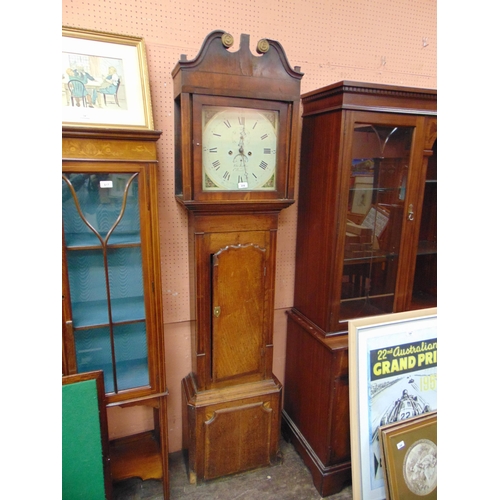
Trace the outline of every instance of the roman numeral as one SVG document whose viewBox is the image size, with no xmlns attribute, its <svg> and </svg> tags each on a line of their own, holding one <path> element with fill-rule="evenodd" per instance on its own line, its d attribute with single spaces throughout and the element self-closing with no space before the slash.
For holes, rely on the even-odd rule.
<svg viewBox="0 0 500 500">
<path fill-rule="evenodd" d="M 245 117 L 238 117 L 238 119 L 239 125 L 240 125 L 244 126 L 245 124 Z"/>
<path fill-rule="evenodd" d="M 217 170 L 220 168 L 220 164 L 221 165 L 219 160 L 217 160 L 212 163 L 212 164 L 216 171 Z"/>
<path fill-rule="evenodd" d="M 229 120 L 225 120 L 223 123 L 225 124 L 227 128 L 231 128 L 231 124 L 230 124 Z"/>
<path fill-rule="evenodd" d="M 264 154 L 271 154 L 271 148 L 264 148 Z"/>
<path fill-rule="evenodd" d="M 265 135 L 261 136 L 261 140 L 263 140 L 267 138 L 268 136 L 268 134 L 263 134 Z"/>
<path fill-rule="evenodd" d="M 263 169 L 264 170 L 266 169 L 268 165 L 265 161 L 261 161 L 261 164 L 260 162 L 259 167 Z"/>
<path fill-rule="evenodd" d="M 214 148 L 210 148 L 209 151 L 211 153 L 217 153 L 217 147 L 212 147 Z"/>
<path fill-rule="evenodd" d="M 226 171 L 223 176 L 223 177 L 225 180 L 229 180 L 230 178 L 230 173 L 227 171 Z"/>
</svg>

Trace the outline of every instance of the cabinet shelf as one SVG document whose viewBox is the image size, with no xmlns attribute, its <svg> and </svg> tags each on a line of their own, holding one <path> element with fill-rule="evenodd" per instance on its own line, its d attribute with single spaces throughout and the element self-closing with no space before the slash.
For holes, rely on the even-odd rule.
<svg viewBox="0 0 500 500">
<path fill-rule="evenodd" d="M 355 192 L 361 189 L 366 191 L 383 193 L 390 192 L 397 192 L 401 190 L 401 186 L 393 187 L 380 187 L 366 186 L 366 188 L 363 184 L 359 184 L 359 185 L 349 188 L 349 193 Z"/>
<path fill-rule="evenodd" d="M 102 246 L 95 234 L 65 233 L 66 245 L 67 250 L 76 250 L 83 249 L 81 250 L 101 249 Z M 112 234 L 108 240 L 107 247 L 135 247 L 140 246 L 141 241 L 139 233 L 120 233 L 116 234 Z M 103 239 L 106 237 L 106 234 L 100 234 Z"/>
<path fill-rule="evenodd" d="M 116 363 L 116 372 L 118 384 L 118 391 L 128 390 L 134 388 L 146 387 L 150 386 L 147 358 L 135 359 Z M 85 367 L 85 371 L 92 371 L 98 369 L 103 370 L 104 374 L 105 392 L 108 394 L 115 394 L 112 367 L 111 363 L 105 365 L 99 364 L 98 368 L 90 364 Z"/>
<path fill-rule="evenodd" d="M 75 329 L 103 326 L 109 324 L 108 303 L 106 300 L 97 300 L 99 301 L 77 302 L 72 305 L 73 319 L 73 325 Z M 129 298 L 111 299 L 112 313 L 112 320 L 113 324 L 136 322 L 145 320 L 144 297 L 133 297 Z"/>
<path fill-rule="evenodd" d="M 160 445 L 155 437 L 154 432 L 146 432 L 117 439 L 110 442 L 110 452 L 112 476 L 115 481 L 120 481 L 139 476 L 144 480 L 151 479 L 162 479 L 162 465 Z"/>
<path fill-rule="evenodd" d="M 398 254 L 392 253 L 386 253 L 382 254 L 373 252 L 372 255 L 366 255 L 371 252 L 368 251 L 367 250 L 365 255 L 358 257 L 352 257 L 344 258 L 344 265 L 355 265 L 359 264 L 380 263 L 390 261 L 394 261 L 398 258 Z"/>
<path fill-rule="evenodd" d="M 361 317 L 385 314 L 388 312 L 386 308 L 380 307 L 373 303 L 376 298 L 372 297 L 369 298 L 363 297 L 358 299 L 353 299 L 341 300 L 342 305 L 340 315 L 339 322 L 345 322 L 349 320 Z M 381 296 L 378 298 L 383 298 L 387 303 L 387 299 L 392 299 L 393 294 L 385 296 Z"/>
<path fill-rule="evenodd" d="M 417 251 L 417 256 L 424 255 L 432 255 L 437 254 L 437 243 L 434 241 L 419 241 Z"/>
</svg>

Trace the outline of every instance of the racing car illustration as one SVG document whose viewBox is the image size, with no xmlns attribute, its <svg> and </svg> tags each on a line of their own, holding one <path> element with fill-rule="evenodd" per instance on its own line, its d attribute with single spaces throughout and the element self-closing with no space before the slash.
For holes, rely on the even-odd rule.
<svg viewBox="0 0 500 500">
<path fill-rule="evenodd" d="M 422 402 L 415 396 L 410 395 L 406 389 L 402 391 L 402 396 L 394 402 L 394 405 L 385 412 L 380 421 L 380 426 L 399 421 L 425 413 L 430 411 L 430 406 Z"/>
</svg>

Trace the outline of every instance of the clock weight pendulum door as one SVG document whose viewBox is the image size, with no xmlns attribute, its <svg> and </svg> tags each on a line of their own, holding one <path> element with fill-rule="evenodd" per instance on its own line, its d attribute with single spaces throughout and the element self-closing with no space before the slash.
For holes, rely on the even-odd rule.
<svg viewBox="0 0 500 500">
<path fill-rule="evenodd" d="M 265 249 L 253 244 L 246 245 L 230 245 L 220 250 L 212 256 L 212 379 L 214 385 L 225 383 L 237 383 L 241 378 L 255 380 L 262 378 L 263 365 L 264 331 L 263 300 L 265 296 Z"/>
</svg>

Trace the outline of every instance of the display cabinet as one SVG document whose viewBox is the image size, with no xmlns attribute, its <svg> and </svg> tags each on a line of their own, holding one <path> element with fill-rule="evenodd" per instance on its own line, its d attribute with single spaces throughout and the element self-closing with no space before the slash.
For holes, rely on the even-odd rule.
<svg viewBox="0 0 500 500">
<path fill-rule="evenodd" d="M 156 170 L 156 143 L 161 133 L 157 131 L 133 131 L 69 128 L 63 128 L 62 152 L 63 286 L 63 375 L 103 370 L 106 405 L 123 407 L 139 405 L 151 407 L 155 424 L 154 431 L 110 441 L 111 470 L 114 481 L 134 476 L 163 479 L 164 498 L 168 498 L 168 462 L 167 411 L 158 228 Z"/>
<path fill-rule="evenodd" d="M 283 415 L 284 427 L 310 468 L 318 490 L 325 496 L 340 490 L 350 477 L 349 417 L 347 349 L 348 320 L 356 318 L 436 306 L 437 288 L 436 272 L 437 254 L 436 219 L 437 181 L 437 119 L 435 90 L 343 81 L 302 95 L 303 121 L 300 173 L 294 305 L 288 316 L 284 409 Z"/>
</svg>

